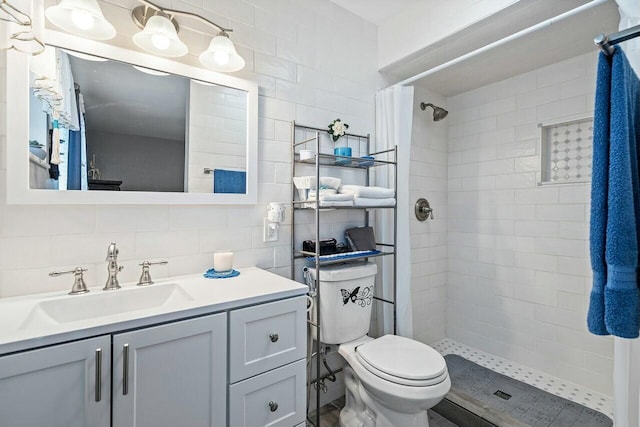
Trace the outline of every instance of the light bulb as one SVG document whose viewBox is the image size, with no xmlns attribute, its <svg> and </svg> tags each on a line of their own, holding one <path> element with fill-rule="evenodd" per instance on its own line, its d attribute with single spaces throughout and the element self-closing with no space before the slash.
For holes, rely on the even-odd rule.
<svg viewBox="0 0 640 427">
<path fill-rule="evenodd" d="M 221 65 L 226 65 L 229 61 L 230 57 L 228 53 L 226 52 L 220 51 L 216 51 L 213 56 L 214 61 L 218 64 Z"/>
<path fill-rule="evenodd" d="M 73 9 L 71 13 L 71 19 L 74 25 L 83 30 L 88 30 L 94 27 L 95 23 L 95 19 L 88 11 L 80 9 Z"/>
<path fill-rule="evenodd" d="M 168 37 L 164 35 L 160 34 L 153 34 L 151 37 L 152 44 L 159 50 L 164 50 L 168 49 L 170 45 L 170 41 Z"/>
</svg>

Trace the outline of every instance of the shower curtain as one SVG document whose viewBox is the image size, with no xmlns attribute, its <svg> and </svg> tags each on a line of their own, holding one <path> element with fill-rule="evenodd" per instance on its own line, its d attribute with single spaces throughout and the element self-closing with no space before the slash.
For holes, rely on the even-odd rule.
<svg viewBox="0 0 640 427">
<path fill-rule="evenodd" d="M 396 249 L 397 271 L 396 279 L 397 293 L 396 307 L 397 323 L 397 334 L 411 338 L 413 333 L 411 302 L 411 258 L 409 232 L 410 203 L 409 198 L 409 173 L 413 96 L 413 88 L 396 85 L 379 91 L 376 95 L 376 136 L 375 152 L 398 147 L 397 184 L 397 245 Z M 377 209 L 375 213 L 375 230 L 378 242 L 389 243 L 393 242 L 394 225 L 393 220 L 393 211 L 388 209 Z M 388 300 L 393 300 L 393 257 L 381 257 L 382 271 L 378 276 L 377 284 L 382 284 L 382 297 Z M 375 171 L 375 181 L 377 186 L 393 188 L 395 182 L 395 172 L 393 167 L 377 167 Z M 383 303 L 382 317 L 384 333 L 393 333 L 393 307 L 389 304 Z"/>
</svg>

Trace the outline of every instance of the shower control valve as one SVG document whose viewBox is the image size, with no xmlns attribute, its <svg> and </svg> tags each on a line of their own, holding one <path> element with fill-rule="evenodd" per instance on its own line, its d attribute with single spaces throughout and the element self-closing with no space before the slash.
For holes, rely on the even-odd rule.
<svg viewBox="0 0 640 427">
<path fill-rule="evenodd" d="M 424 221 L 428 219 L 434 219 L 433 210 L 430 206 L 429 202 L 425 198 L 421 198 L 416 201 L 415 207 L 415 212 L 416 218 L 420 221 Z"/>
</svg>

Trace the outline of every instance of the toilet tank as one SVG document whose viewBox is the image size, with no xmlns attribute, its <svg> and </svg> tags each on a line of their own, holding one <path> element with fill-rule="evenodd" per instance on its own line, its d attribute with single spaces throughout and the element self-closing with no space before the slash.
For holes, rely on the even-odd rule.
<svg viewBox="0 0 640 427">
<path fill-rule="evenodd" d="M 319 309 L 320 313 L 320 341 L 329 344 L 339 344 L 355 340 L 367 334 L 369 330 L 373 300 L 374 284 L 378 266 L 374 263 L 352 264 L 320 268 L 319 287 L 321 301 Z M 317 277 L 315 268 L 307 268 L 314 282 Z M 312 312 L 312 321 L 317 324 L 315 308 Z M 312 328 L 316 339 L 316 328 Z M 314 301 L 317 305 L 317 296 Z"/>
</svg>

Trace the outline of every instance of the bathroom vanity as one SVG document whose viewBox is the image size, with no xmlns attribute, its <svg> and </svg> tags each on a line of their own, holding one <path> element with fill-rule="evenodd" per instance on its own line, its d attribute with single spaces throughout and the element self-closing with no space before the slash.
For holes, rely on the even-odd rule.
<svg viewBox="0 0 640 427">
<path fill-rule="evenodd" d="M 306 286 L 256 268 L 247 268 L 237 278 L 210 280 L 198 275 L 165 279 L 145 288 L 129 284 L 116 291 L 103 291 L 98 287 L 83 295 L 71 295 L 61 292 L 0 300 L 0 426 L 89 426 L 98 427 L 121 426 L 285 426 L 292 427 L 304 423 L 306 408 Z"/>
</svg>

